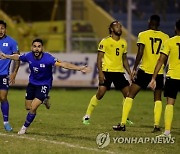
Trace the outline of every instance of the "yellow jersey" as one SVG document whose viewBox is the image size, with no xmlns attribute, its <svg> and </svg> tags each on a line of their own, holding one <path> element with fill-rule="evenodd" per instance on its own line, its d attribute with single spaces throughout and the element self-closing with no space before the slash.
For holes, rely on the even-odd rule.
<svg viewBox="0 0 180 154">
<path fill-rule="evenodd" d="M 144 50 L 144 51 L 141 62 L 140 67 L 143 70 L 147 73 L 149 74 L 153 74 L 157 61 L 160 55 L 159 53 L 161 48 L 164 43 L 169 37 L 168 35 L 160 31 L 150 30 L 145 30 L 147 31 L 140 32 L 138 36 L 138 40 L 137 43 L 138 45 L 140 43 L 145 45 Z M 163 74 L 163 67 L 162 67 L 158 74 Z"/>
<path fill-rule="evenodd" d="M 160 52 L 166 54 L 168 57 L 169 55 L 168 61 L 169 65 L 167 74 L 166 76 L 173 78 L 171 79 L 176 79 L 180 80 L 180 36 L 175 36 L 171 38 L 166 41 L 163 47 L 162 47 Z"/>
<path fill-rule="evenodd" d="M 125 39 L 121 38 L 117 41 L 111 38 L 113 37 L 110 36 L 105 38 L 99 43 L 98 50 L 104 53 L 104 56 L 102 60 L 102 71 L 111 72 L 124 72 L 123 62 L 122 57 L 124 53 L 127 53 L 127 43 Z"/>
</svg>

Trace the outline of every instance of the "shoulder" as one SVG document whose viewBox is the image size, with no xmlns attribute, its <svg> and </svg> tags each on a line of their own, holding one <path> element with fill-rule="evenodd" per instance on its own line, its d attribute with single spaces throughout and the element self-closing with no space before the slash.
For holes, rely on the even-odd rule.
<svg viewBox="0 0 180 154">
<path fill-rule="evenodd" d="M 175 36 L 173 37 L 172 37 L 166 40 L 165 42 L 166 44 L 170 44 L 171 46 L 172 42 L 174 42 L 176 40 L 176 36 Z"/>
<path fill-rule="evenodd" d="M 123 38 L 120 39 L 121 42 L 126 44 L 128 42 Z"/>
<path fill-rule="evenodd" d="M 7 35 L 6 38 L 9 42 L 17 43 L 17 41 L 13 38 L 12 37 Z"/>
<path fill-rule="evenodd" d="M 168 37 L 170 36 L 162 31 L 158 31 L 160 35 L 162 35 L 163 37 L 170 38 Z"/>
<path fill-rule="evenodd" d="M 147 33 L 151 33 L 150 32 L 149 30 L 146 30 L 141 32 L 140 31 L 139 36 L 146 35 Z"/>
<path fill-rule="evenodd" d="M 112 37 L 108 36 L 104 38 L 99 42 L 106 42 L 110 40 L 111 38 Z"/>
<path fill-rule="evenodd" d="M 49 57 L 53 57 L 53 55 L 48 52 L 44 52 L 44 56 L 48 58 Z"/>
<path fill-rule="evenodd" d="M 30 51 L 25 53 L 24 53 L 19 56 L 31 56 L 32 54 L 32 52 Z"/>
<path fill-rule="evenodd" d="M 49 60 L 50 60 L 50 61 L 55 59 L 55 57 L 51 54 L 48 52 L 44 52 L 44 57 L 43 55 L 44 59 Z"/>
</svg>

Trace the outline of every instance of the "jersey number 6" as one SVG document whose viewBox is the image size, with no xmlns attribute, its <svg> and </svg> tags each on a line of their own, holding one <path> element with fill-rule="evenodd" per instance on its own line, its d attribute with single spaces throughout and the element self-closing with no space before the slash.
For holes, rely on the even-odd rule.
<svg viewBox="0 0 180 154">
<path fill-rule="evenodd" d="M 116 48 L 116 55 L 119 56 L 119 48 Z"/>
</svg>

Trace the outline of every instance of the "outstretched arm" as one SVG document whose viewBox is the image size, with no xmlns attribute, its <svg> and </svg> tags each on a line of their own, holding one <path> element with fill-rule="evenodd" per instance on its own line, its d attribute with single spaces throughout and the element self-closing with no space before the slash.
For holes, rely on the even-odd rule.
<svg viewBox="0 0 180 154">
<path fill-rule="evenodd" d="M 18 54 L 8 55 L 1 52 L 0 53 L 0 58 L 2 59 L 6 59 L 19 60 L 19 56 L 21 55 Z"/>
<path fill-rule="evenodd" d="M 13 68 L 14 68 L 12 73 L 10 74 L 10 78 L 9 82 L 10 84 L 14 84 L 15 82 L 15 78 L 20 65 L 19 57 L 20 55 L 19 56 L 19 52 L 18 50 L 18 54 L 9 55 L 3 54 L 5 53 L 0 52 L 0 58 L 3 59 L 10 59 L 14 60 L 14 64 Z"/>
<path fill-rule="evenodd" d="M 55 64 L 55 66 L 64 67 L 62 68 L 68 69 L 80 71 L 84 73 L 88 73 L 91 72 L 91 68 L 87 66 L 78 66 L 68 62 L 61 62 L 57 61 Z"/>
</svg>

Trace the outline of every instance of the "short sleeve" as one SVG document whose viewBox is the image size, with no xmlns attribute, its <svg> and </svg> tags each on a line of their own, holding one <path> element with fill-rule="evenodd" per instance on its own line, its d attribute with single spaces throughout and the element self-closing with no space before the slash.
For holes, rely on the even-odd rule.
<svg viewBox="0 0 180 154">
<path fill-rule="evenodd" d="M 165 41 L 164 45 L 162 45 L 160 52 L 164 54 L 169 55 L 170 49 L 170 43 L 169 42 L 171 41 L 168 40 L 166 41 Z"/>
<path fill-rule="evenodd" d="M 12 41 L 12 44 L 11 49 L 13 53 L 18 53 L 16 52 L 20 49 L 18 49 L 18 45 L 16 41 Z"/>
<path fill-rule="evenodd" d="M 125 39 L 122 45 L 123 53 L 127 53 L 127 43 Z"/>
<path fill-rule="evenodd" d="M 142 32 L 140 33 L 139 33 L 138 37 L 137 44 L 145 44 L 145 40 L 147 40 L 143 37 L 145 36 Z"/>
<path fill-rule="evenodd" d="M 58 59 L 53 56 L 52 55 L 48 53 L 49 64 L 50 63 L 52 65 L 56 64 L 54 63 L 58 61 Z"/>
<path fill-rule="evenodd" d="M 105 51 L 105 41 L 103 40 L 99 43 L 98 47 L 98 51 L 106 52 Z"/>
<path fill-rule="evenodd" d="M 20 58 L 19 56 L 20 61 L 25 62 L 27 62 L 27 54 L 22 54 L 21 56 L 20 54 Z"/>
</svg>

